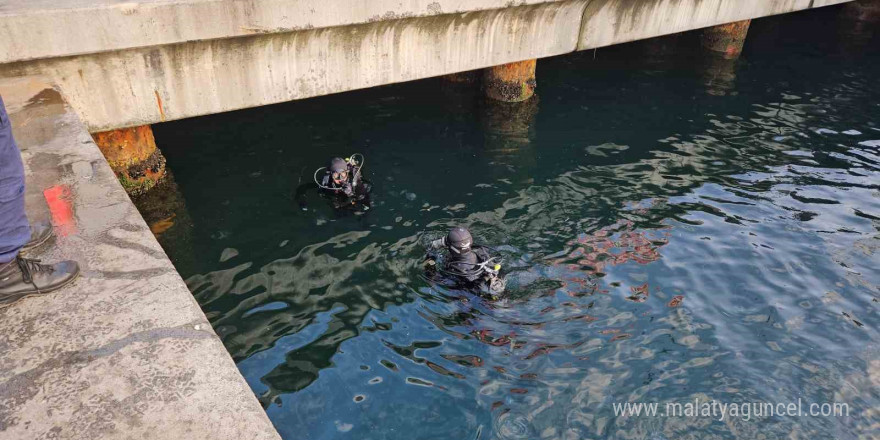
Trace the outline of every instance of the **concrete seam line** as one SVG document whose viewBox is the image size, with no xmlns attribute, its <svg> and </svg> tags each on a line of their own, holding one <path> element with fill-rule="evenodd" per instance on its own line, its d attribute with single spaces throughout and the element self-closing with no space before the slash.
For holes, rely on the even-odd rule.
<svg viewBox="0 0 880 440">
<path fill-rule="evenodd" d="M 584 0 L 584 4 L 581 13 L 581 20 L 580 25 L 578 31 L 578 35 L 573 48 L 572 53 L 579 51 L 580 44 L 582 40 L 585 29 L 586 19 L 586 15 L 588 7 L 591 4 L 592 0 Z"/>
</svg>

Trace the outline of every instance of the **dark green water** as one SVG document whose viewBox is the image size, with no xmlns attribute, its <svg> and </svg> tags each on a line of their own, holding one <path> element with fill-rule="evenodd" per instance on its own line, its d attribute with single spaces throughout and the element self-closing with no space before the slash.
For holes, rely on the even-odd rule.
<svg viewBox="0 0 880 440">
<path fill-rule="evenodd" d="M 880 421 L 880 354 L 877 321 L 880 289 L 880 25 L 853 22 L 835 8 L 754 21 L 742 59 L 724 62 L 702 53 L 694 33 L 538 61 L 538 104 L 512 113 L 434 79 L 159 125 L 154 131 L 176 180 L 159 207 L 142 201 L 142 210 L 282 436 L 286 439 L 872 438 Z M 422 242 L 457 224 L 469 226 L 480 242 L 498 247 L 505 255 L 511 298 L 495 303 L 427 283 L 421 276 Z M 294 190 L 331 156 L 364 153 L 375 205 L 366 215 L 337 215 L 316 195 L 303 212 L 291 198 Z M 732 404 L 757 402 L 848 403 L 849 417 L 656 417 L 615 415 L 613 403 L 691 402 L 697 399 Z"/>
</svg>

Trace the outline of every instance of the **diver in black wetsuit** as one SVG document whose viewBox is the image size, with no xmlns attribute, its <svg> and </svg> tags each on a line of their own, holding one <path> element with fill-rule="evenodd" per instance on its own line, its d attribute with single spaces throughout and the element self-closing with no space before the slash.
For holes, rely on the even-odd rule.
<svg viewBox="0 0 880 440">
<path fill-rule="evenodd" d="M 349 198 L 354 197 L 356 192 L 361 184 L 360 167 L 354 159 L 345 160 L 336 156 L 330 162 L 321 181 L 317 183 L 324 191 L 331 191 Z"/>
<path fill-rule="evenodd" d="M 476 290 L 494 297 L 504 292 L 505 286 L 505 280 L 499 275 L 501 258 L 491 256 L 488 248 L 478 245 L 474 245 L 472 236 L 468 230 L 462 227 L 453 227 L 446 237 L 431 241 L 431 250 L 437 251 L 445 248 L 448 252 L 448 256 L 442 268 L 437 268 L 437 255 L 428 255 L 426 263 L 429 270 L 436 270 L 443 274 L 451 276 L 460 284 L 467 288 Z"/>
<path fill-rule="evenodd" d="M 365 161 L 363 155 L 355 154 L 346 159 L 336 157 L 331 160 L 327 167 L 323 167 L 316 170 L 313 177 L 315 184 L 321 192 L 330 197 L 334 208 L 339 209 L 355 207 L 369 209 L 370 205 L 369 194 L 372 186 L 362 175 L 361 171 Z M 301 207 L 305 210 L 305 193 L 311 188 L 315 188 L 310 183 L 299 187 L 296 192 L 296 197 Z M 323 175 L 318 178 L 323 169 Z"/>
</svg>

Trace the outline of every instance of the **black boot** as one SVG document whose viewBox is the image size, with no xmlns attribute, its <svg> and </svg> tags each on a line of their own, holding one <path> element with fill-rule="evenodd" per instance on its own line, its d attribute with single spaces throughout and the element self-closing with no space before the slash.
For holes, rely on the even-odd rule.
<svg viewBox="0 0 880 440">
<path fill-rule="evenodd" d="M 31 223 L 30 226 L 31 236 L 29 241 L 22 247 L 21 251 L 28 251 L 40 246 L 49 240 L 53 235 L 53 229 L 50 223 L 43 222 L 39 222 L 35 223 Z"/>
<path fill-rule="evenodd" d="M 14 260 L 0 266 L 0 308 L 7 306 L 22 298 L 33 295 L 51 292 L 68 284 L 74 280 L 79 273 L 79 265 L 73 261 L 64 261 L 50 265 L 40 264 L 39 260 L 27 259 L 19 256 Z"/>
</svg>

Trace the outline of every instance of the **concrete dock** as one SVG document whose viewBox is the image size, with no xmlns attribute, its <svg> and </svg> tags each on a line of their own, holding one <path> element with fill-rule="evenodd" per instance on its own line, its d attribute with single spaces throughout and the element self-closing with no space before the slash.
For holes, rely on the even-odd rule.
<svg viewBox="0 0 880 440">
<path fill-rule="evenodd" d="M 326 0 L 128 0 L 0 0 L 0 77 L 42 75 L 57 85 L 92 133 L 264 105 L 478 69 L 585 50 L 745 20 L 844 3 L 851 0 Z"/>
<path fill-rule="evenodd" d="M 0 311 L 0 440 L 59 439 L 280 439 L 274 428 L 199 307 L 105 161 L 79 117 L 50 84 L 34 78 L 0 79 L 0 94 L 4 98 L 24 160 L 27 177 L 27 209 L 31 220 L 51 220 L 56 234 L 55 241 L 27 255 L 48 262 L 71 258 L 81 263 L 82 275 L 72 285 L 50 294 L 28 298 Z"/>
</svg>

